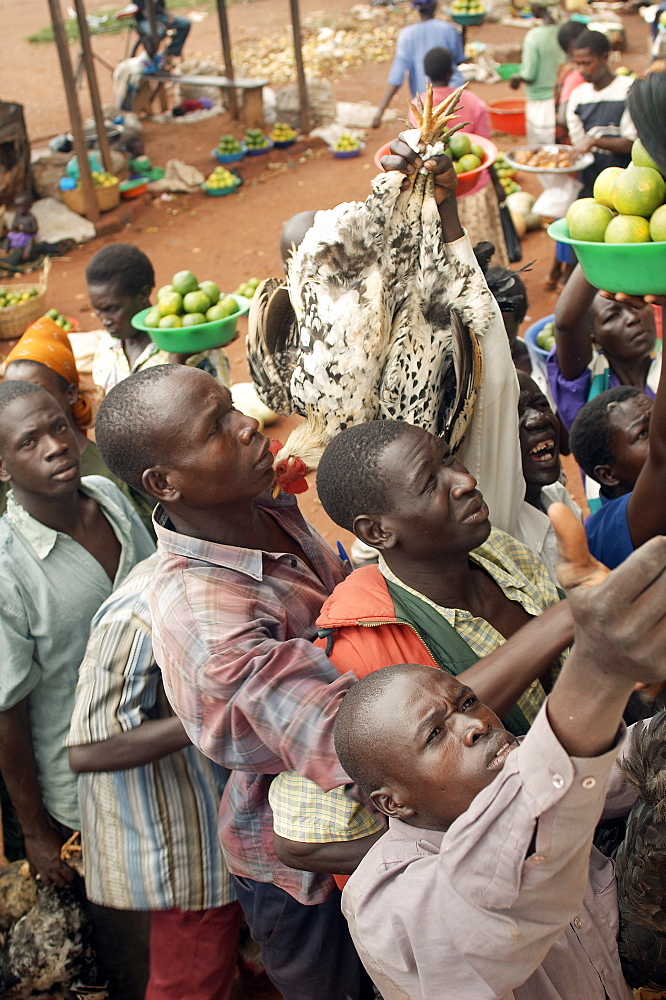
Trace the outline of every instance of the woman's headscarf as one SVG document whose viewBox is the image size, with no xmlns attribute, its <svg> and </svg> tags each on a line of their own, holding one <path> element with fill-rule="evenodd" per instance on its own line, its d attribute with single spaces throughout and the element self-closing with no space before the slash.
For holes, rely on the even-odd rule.
<svg viewBox="0 0 666 1000">
<path fill-rule="evenodd" d="M 66 380 L 68 384 L 73 384 L 79 387 L 79 375 L 68 336 L 51 318 L 44 316 L 35 321 L 24 333 L 5 360 L 8 367 L 11 362 L 30 361 L 42 364 Z M 73 420 L 79 428 L 89 427 L 92 421 L 92 408 L 90 402 L 80 394 L 71 408 Z"/>
</svg>

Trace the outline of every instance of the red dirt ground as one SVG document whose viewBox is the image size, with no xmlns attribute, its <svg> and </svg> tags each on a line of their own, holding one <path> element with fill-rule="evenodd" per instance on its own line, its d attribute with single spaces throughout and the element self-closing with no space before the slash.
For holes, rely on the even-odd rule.
<svg viewBox="0 0 666 1000">
<path fill-rule="evenodd" d="M 93 253 L 105 242 L 122 240 L 136 242 L 154 261 L 158 288 L 178 269 L 188 268 L 230 290 L 248 278 L 282 274 L 277 242 L 283 222 L 298 210 L 331 207 L 342 201 L 365 198 L 374 172 L 373 152 L 400 130 L 396 123 L 387 123 L 369 135 L 366 150 L 358 159 L 334 160 L 320 140 L 302 141 L 290 149 L 243 161 L 243 187 L 231 197 L 215 199 L 199 194 L 180 196 L 170 202 L 146 199 L 145 206 L 122 232 L 75 249 L 69 259 L 54 260 L 48 304 L 77 319 L 84 330 L 98 327 L 86 298 L 84 269 Z M 41 0 L 0 1 L 3 18 L 3 63 L 0 73 L 0 92 L 4 99 L 23 103 L 33 146 L 67 128 L 66 105 L 53 45 L 30 46 L 25 37 L 47 23 L 46 7 Z M 231 131 L 240 137 L 245 129 L 226 115 L 195 124 L 145 124 L 146 150 L 155 164 L 164 164 L 169 157 L 182 158 L 207 174 L 213 165 L 209 153 L 221 134 Z M 271 34 L 283 28 L 289 16 L 285 0 L 255 0 L 228 7 L 232 39 L 236 44 Z M 551 262 L 552 244 L 543 230 L 529 234 L 523 245 L 524 261 L 536 260 L 526 279 L 530 294 L 530 320 L 553 312 L 557 293 L 543 291 L 542 284 Z M 359 70 L 331 78 L 338 99 L 378 102 L 384 89 L 389 63 L 369 63 Z M 626 17 L 629 48 L 621 62 L 640 72 L 646 64 L 648 28 L 638 17 Z M 219 36 L 215 14 L 210 14 L 205 21 L 193 24 L 187 55 L 219 55 Z M 521 44 L 524 32 L 517 28 L 486 24 L 470 30 L 468 40 Z M 331 540 L 342 534 L 328 522 L 312 490 L 302 498 L 305 512 Z M 93 38 L 94 49 L 112 65 L 122 56 L 125 39 L 120 35 Z M 246 378 L 242 336 L 229 348 L 234 381 Z M 491 86 L 473 84 L 471 88 L 487 101 L 511 95 L 506 83 Z M 302 18 L 324 16 L 317 0 L 301 0 Z M 97 70 L 104 100 L 111 100 L 110 73 L 102 67 Z M 342 13 L 349 8 L 348 0 L 328 0 L 326 14 Z M 524 188 L 539 193 L 539 183 L 524 173 L 520 179 Z M 504 150 L 521 141 L 501 135 L 495 139 Z M 400 92 L 392 105 L 401 112 L 408 94 Z M 89 0 L 89 12 L 108 5 L 108 0 Z M 81 100 L 83 115 L 90 113 L 84 91 Z M 274 429 L 277 436 L 285 434 L 283 422 Z M 0 342 L 0 354 L 10 345 Z"/>
</svg>

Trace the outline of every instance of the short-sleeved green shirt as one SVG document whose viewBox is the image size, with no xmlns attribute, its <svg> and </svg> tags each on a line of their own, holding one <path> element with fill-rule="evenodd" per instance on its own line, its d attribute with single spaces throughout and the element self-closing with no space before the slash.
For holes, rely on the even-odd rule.
<svg viewBox="0 0 666 1000">
<path fill-rule="evenodd" d="M 531 28 L 526 35 L 523 45 L 520 75 L 526 83 L 526 96 L 529 101 L 538 101 L 554 98 L 554 90 L 559 66 L 565 59 L 565 55 L 559 44 L 557 37 L 559 26 L 555 24 Z"/>
<path fill-rule="evenodd" d="M 83 658 L 94 613 L 135 564 L 154 552 L 154 544 L 129 501 L 110 480 L 95 476 L 82 479 L 81 489 L 99 504 L 122 546 L 119 566 L 113 583 L 99 562 L 75 540 L 38 522 L 8 494 L 6 514 L 0 520 L 0 711 L 8 710 L 28 697 L 33 745 L 43 803 L 48 812 L 67 827 L 79 827 L 77 779 L 69 768 L 65 741 L 69 731 L 79 667 Z"/>
</svg>

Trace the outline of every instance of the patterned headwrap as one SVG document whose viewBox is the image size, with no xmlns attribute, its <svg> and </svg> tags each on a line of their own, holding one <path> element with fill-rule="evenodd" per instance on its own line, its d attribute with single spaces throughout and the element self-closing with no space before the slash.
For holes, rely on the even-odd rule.
<svg viewBox="0 0 666 1000">
<path fill-rule="evenodd" d="M 41 363 L 66 380 L 68 384 L 79 386 L 79 376 L 70 342 L 66 333 L 49 317 L 43 316 L 28 327 L 6 359 L 7 367 L 11 362 L 28 361 Z M 92 419 L 92 408 L 90 402 L 80 394 L 71 409 L 73 419 L 77 426 L 82 429 L 90 426 Z"/>
</svg>

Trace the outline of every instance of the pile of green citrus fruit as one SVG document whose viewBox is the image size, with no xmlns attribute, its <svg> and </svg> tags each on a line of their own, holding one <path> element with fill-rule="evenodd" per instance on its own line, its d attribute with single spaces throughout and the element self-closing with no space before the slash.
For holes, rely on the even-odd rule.
<svg viewBox="0 0 666 1000">
<path fill-rule="evenodd" d="M 343 132 L 331 148 L 337 152 L 348 152 L 357 150 L 361 148 L 361 143 L 358 139 L 347 132 Z"/>
<path fill-rule="evenodd" d="M 261 130 L 256 128 L 252 128 L 247 130 L 243 140 L 246 146 L 249 150 L 254 149 L 263 149 L 270 146 L 270 141 L 265 136 Z"/>
<path fill-rule="evenodd" d="M 593 188 L 593 198 L 579 199 L 570 207 L 566 218 L 570 236 L 575 240 L 622 244 L 666 241 L 666 181 L 638 138 L 632 145 L 632 162 L 627 168 L 608 167 L 598 175 Z"/>
<path fill-rule="evenodd" d="M 216 151 L 219 155 L 235 155 L 243 152 L 241 145 L 233 135 L 229 134 L 220 138 Z"/>
<path fill-rule="evenodd" d="M 485 7 L 477 0 L 454 0 L 451 9 L 451 14 L 478 14 L 485 13 Z"/>
<path fill-rule="evenodd" d="M 200 282 L 192 272 L 185 270 L 177 272 L 173 277 L 170 285 L 162 286 L 157 293 L 157 302 L 144 317 L 145 327 L 164 329 L 195 326 L 208 322 L 224 319 L 238 311 L 238 304 L 231 295 L 222 295 L 217 284 L 208 280 Z"/>
<path fill-rule="evenodd" d="M 269 134 L 270 139 L 274 142 L 291 142 L 295 140 L 297 136 L 296 132 L 289 124 L 277 122 L 272 128 Z"/>
<path fill-rule="evenodd" d="M 451 136 L 445 149 L 446 153 L 453 162 L 456 174 L 466 173 L 481 166 L 485 153 L 481 146 L 473 143 L 469 136 L 463 132 L 458 132 Z"/>
<path fill-rule="evenodd" d="M 64 332 L 69 333 L 73 328 L 73 324 L 65 316 L 61 314 L 54 308 L 48 310 L 45 314 L 45 316 L 53 320 Z"/>
<path fill-rule="evenodd" d="M 501 152 L 497 156 L 494 165 L 495 171 L 505 194 L 508 195 L 516 192 L 522 190 L 521 186 L 515 181 L 516 168 L 509 164 Z"/>
<path fill-rule="evenodd" d="M 217 166 L 206 179 L 204 183 L 204 188 L 214 190 L 233 188 L 241 184 L 241 179 L 223 166 Z"/>
<path fill-rule="evenodd" d="M 240 284 L 233 294 L 243 296 L 247 298 L 252 298 L 260 282 L 260 278 L 252 277 L 245 282 Z"/>
<path fill-rule="evenodd" d="M 10 308 L 18 305 L 36 296 L 38 292 L 36 288 L 31 288 L 25 291 L 19 292 L 15 290 L 0 287 L 0 308 Z"/>
<path fill-rule="evenodd" d="M 554 321 L 549 321 L 541 330 L 536 337 L 536 343 L 538 347 L 549 352 L 554 345 L 555 341 Z"/>
</svg>

